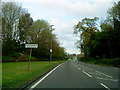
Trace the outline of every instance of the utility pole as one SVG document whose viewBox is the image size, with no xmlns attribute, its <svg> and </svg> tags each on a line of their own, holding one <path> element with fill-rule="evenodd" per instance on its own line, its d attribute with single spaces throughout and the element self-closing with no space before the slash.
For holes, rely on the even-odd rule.
<svg viewBox="0 0 120 90">
<path fill-rule="evenodd" d="M 49 64 L 52 60 L 52 50 L 53 52 L 52 47 L 52 37 L 51 35 L 51 39 L 50 48 L 50 59 Z M 53 31 L 52 27 L 55 25 L 52 25 L 50 26 L 51 32 L 52 35 L 52 29 Z"/>
</svg>

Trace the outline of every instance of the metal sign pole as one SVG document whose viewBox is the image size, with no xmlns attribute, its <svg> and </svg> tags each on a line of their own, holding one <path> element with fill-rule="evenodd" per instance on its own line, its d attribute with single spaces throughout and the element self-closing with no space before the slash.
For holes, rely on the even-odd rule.
<svg viewBox="0 0 120 90">
<path fill-rule="evenodd" d="M 28 65 L 28 71 L 30 67 L 30 62 L 32 51 L 32 47 L 30 50 L 29 62 Z"/>
<path fill-rule="evenodd" d="M 38 44 L 25 44 L 25 48 L 30 48 L 30 54 L 28 64 L 28 71 L 30 67 L 30 61 L 32 52 L 32 48 L 38 48 Z"/>
</svg>

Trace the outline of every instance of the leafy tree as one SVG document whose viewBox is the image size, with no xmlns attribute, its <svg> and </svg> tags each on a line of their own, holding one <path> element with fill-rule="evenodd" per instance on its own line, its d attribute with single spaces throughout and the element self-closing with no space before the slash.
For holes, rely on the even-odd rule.
<svg viewBox="0 0 120 90">
<path fill-rule="evenodd" d="M 3 55 L 7 55 L 15 49 L 16 42 L 18 42 L 18 32 L 17 34 L 18 30 L 17 25 L 19 18 L 27 11 L 24 9 L 18 4 L 14 2 L 5 2 L 7 3 L 2 3 L 2 38 L 3 42 L 2 47 L 3 45 L 2 49 L 3 47 Z"/>
<path fill-rule="evenodd" d="M 27 42 L 26 38 L 27 40 L 27 34 L 29 31 L 32 25 L 33 19 L 31 18 L 29 13 L 26 13 L 24 14 L 20 17 L 18 25 L 19 31 L 19 39 L 21 43 L 23 43 Z"/>
<path fill-rule="evenodd" d="M 113 4 L 115 5 L 113 7 L 109 9 L 108 13 L 108 17 L 113 19 L 114 20 L 115 19 L 119 21 L 120 19 L 120 1 Z"/>
<path fill-rule="evenodd" d="M 120 2 L 116 3 L 114 3 L 114 5 L 110 10 L 109 8 L 108 15 L 107 19 L 100 23 L 100 26 L 101 30 L 97 30 L 96 23 L 96 21 L 98 18 L 91 19 L 87 18 L 83 19 L 81 23 L 80 21 L 76 26 L 75 24 L 74 32 L 75 34 L 79 34 L 80 38 L 80 40 L 76 43 L 78 47 L 79 48 L 80 48 L 82 53 L 84 53 L 86 57 L 92 57 L 96 58 L 94 57 L 107 58 L 113 58 L 120 57 L 119 50 L 120 52 L 120 36 L 119 38 L 120 34 L 120 26 L 119 28 L 120 24 Z"/>
<path fill-rule="evenodd" d="M 120 40 L 120 37 L 119 39 L 120 33 L 120 26 L 119 28 L 120 24 L 120 0 L 118 3 L 114 3 L 114 5 L 110 10 L 109 8 L 108 14 L 108 18 L 101 24 L 101 28 L 104 33 L 105 31 L 107 36 L 106 41 L 108 45 L 107 45 L 109 48 L 109 53 L 108 51 L 109 55 L 110 57 L 111 55 L 111 58 L 115 57 L 119 57 L 120 56 L 119 53 L 120 47 L 119 49 L 120 43 L 119 44 Z"/>
<path fill-rule="evenodd" d="M 2 3 L 2 27 L 2 38 L 3 42 L 2 46 L 3 50 L 3 55 L 8 55 L 14 51 L 20 52 L 24 51 L 27 52 L 27 50 L 25 50 L 24 45 L 26 43 L 34 43 L 38 44 L 39 47 L 37 49 L 33 49 L 33 56 L 42 58 L 46 58 L 49 59 L 50 53 L 51 55 L 50 50 L 52 47 L 53 51 L 52 53 L 54 58 L 60 58 L 60 59 L 64 57 L 65 56 L 65 52 L 64 48 L 60 46 L 56 37 L 56 35 L 52 34 L 53 29 L 52 29 L 50 24 L 46 21 L 45 20 L 41 20 L 33 21 L 32 17 L 30 17 L 30 13 L 29 13 L 24 9 L 18 3 L 12 2 Z"/>
<path fill-rule="evenodd" d="M 90 55 L 90 51 L 91 47 L 90 48 L 91 42 L 91 41 L 94 37 L 95 32 L 99 30 L 97 29 L 96 25 L 96 21 L 99 19 L 96 17 L 92 18 L 94 19 L 86 18 L 85 18 L 80 22 L 76 25 L 75 24 L 74 30 L 74 34 L 79 34 L 80 38 L 80 39 L 81 40 L 76 43 L 81 50 L 81 52 L 85 54 L 85 56 L 89 57 L 88 56 Z"/>
<path fill-rule="evenodd" d="M 30 29 L 27 34 L 28 34 L 27 37 L 28 35 L 27 41 L 28 39 L 28 43 L 37 43 L 39 47 L 38 48 L 33 50 L 33 55 L 40 58 L 46 58 L 48 60 L 50 57 L 51 53 L 50 52 L 51 47 L 52 49 L 52 56 L 55 58 L 60 58 L 64 57 L 65 52 L 64 49 L 65 48 L 60 47 L 60 46 L 57 40 L 56 35 L 52 34 L 53 29 L 51 29 L 51 26 L 47 21 L 43 20 L 36 20 L 38 21 L 34 21 Z"/>
</svg>

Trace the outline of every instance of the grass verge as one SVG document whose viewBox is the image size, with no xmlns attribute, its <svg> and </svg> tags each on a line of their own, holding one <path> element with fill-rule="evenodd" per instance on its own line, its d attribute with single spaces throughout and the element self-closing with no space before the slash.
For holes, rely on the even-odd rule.
<svg viewBox="0 0 120 90">
<path fill-rule="evenodd" d="M 98 60 L 90 58 L 88 59 L 79 59 L 79 61 L 91 64 L 93 64 L 105 66 L 114 67 L 118 67 L 120 64 L 120 59 L 119 58 L 105 59 L 100 59 Z"/>
<path fill-rule="evenodd" d="M 63 62 L 66 62 L 64 61 L 51 61 L 49 64 L 49 61 L 34 61 L 30 62 L 30 68 L 28 71 L 28 62 L 19 62 L 7 63 L 3 63 L 2 66 L 2 87 L 5 88 L 17 88 L 32 80 L 37 77 L 46 72 L 52 68 Z"/>
</svg>

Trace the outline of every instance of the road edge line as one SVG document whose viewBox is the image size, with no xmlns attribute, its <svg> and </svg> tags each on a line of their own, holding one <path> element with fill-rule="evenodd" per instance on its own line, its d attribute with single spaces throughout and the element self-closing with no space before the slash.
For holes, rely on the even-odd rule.
<svg viewBox="0 0 120 90">
<path fill-rule="evenodd" d="M 30 88 L 29 90 L 32 90 L 34 88 L 40 83 L 47 77 L 54 71 L 64 63 L 61 64 L 57 66 L 48 73 L 36 83 L 31 87 Z"/>
<path fill-rule="evenodd" d="M 100 83 L 102 86 L 109 90 L 112 90 L 105 85 L 106 84 Z"/>
</svg>

